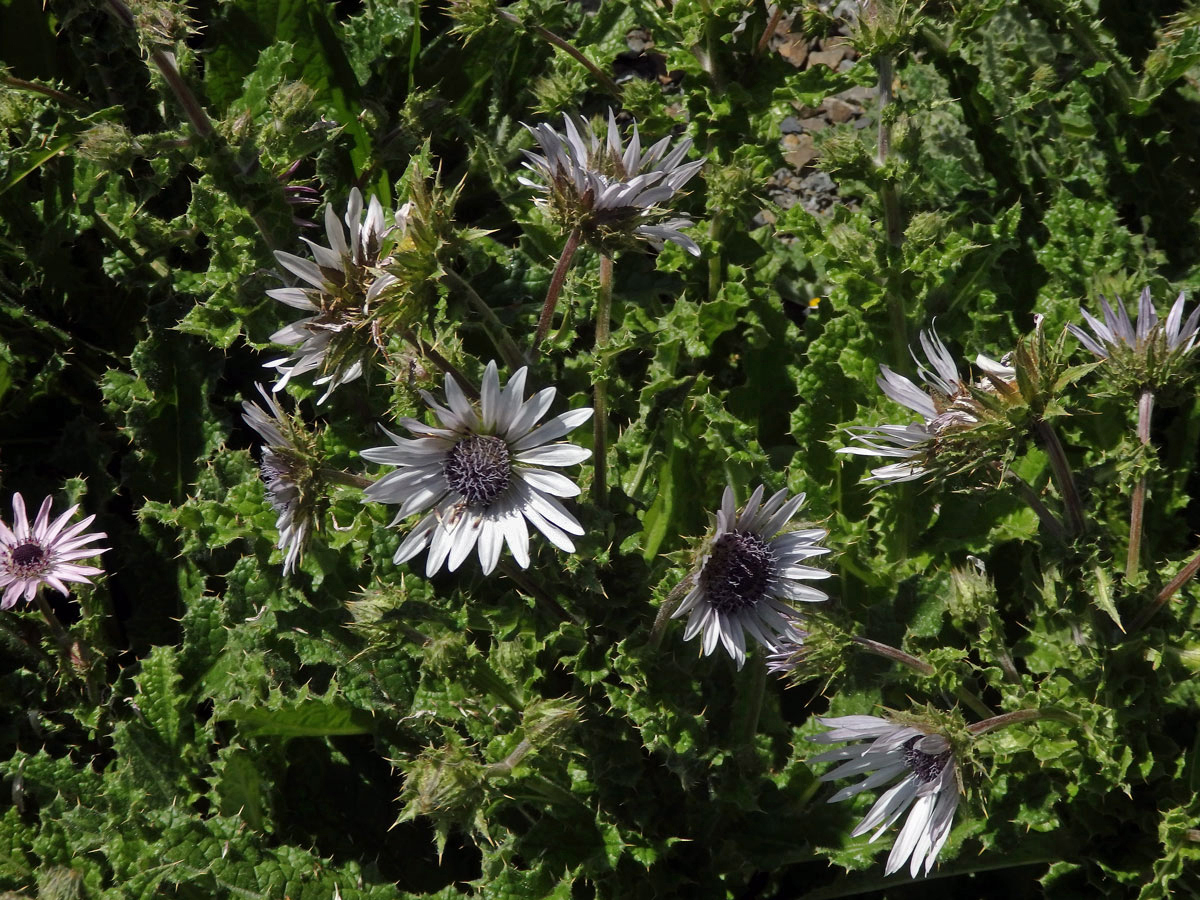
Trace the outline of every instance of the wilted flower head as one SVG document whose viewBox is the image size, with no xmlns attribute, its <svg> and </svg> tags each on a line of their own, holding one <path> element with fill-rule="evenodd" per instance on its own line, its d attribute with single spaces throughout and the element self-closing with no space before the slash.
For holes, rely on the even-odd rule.
<svg viewBox="0 0 1200 900">
<path fill-rule="evenodd" d="M 317 487 L 312 462 L 314 448 L 311 436 L 298 421 L 284 412 L 272 396 L 260 385 L 256 385 L 267 406 L 267 410 L 250 401 L 243 401 L 243 418 L 264 440 L 260 470 L 267 489 L 268 498 L 277 515 L 278 547 L 284 554 L 283 575 L 293 573 L 302 557 L 312 530 Z"/>
<path fill-rule="evenodd" d="M 693 224 L 687 217 L 671 217 L 666 205 L 703 166 L 703 159 L 687 163 L 682 162 L 692 143 L 690 138 L 683 138 L 669 151 L 670 137 L 665 137 L 643 152 L 636 124 L 628 147 L 623 146 L 615 116 L 609 109 L 607 137 L 601 142 L 588 122 L 568 114 L 564 116 L 565 133 L 560 134 L 546 124 L 526 126 L 540 144 L 541 154 L 525 150 L 526 166 L 540 177 L 540 182 L 522 177 L 518 181 L 542 193 L 537 202 L 550 216 L 568 227 L 579 227 L 586 240 L 611 250 L 629 243 L 630 238 L 640 238 L 659 248 L 668 240 L 699 256 L 699 246 L 680 230 Z"/>
<path fill-rule="evenodd" d="M 78 560 L 96 556 L 108 549 L 86 546 L 107 536 L 103 532 L 85 533 L 86 529 L 94 519 L 94 514 L 66 528 L 67 523 L 79 508 L 76 504 L 50 522 L 49 517 L 52 501 L 48 496 L 44 500 L 32 525 L 28 520 L 22 494 L 14 493 L 12 501 L 14 523 L 12 528 L 0 520 L 0 586 L 3 590 L 0 609 L 9 610 L 20 599 L 31 601 L 41 585 L 48 585 L 65 596 L 69 594 L 66 582 L 90 584 L 89 577 L 104 573 L 101 568 L 78 564 Z"/>
<path fill-rule="evenodd" d="M 371 305 L 397 279 L 382 268 L 388 261 L 380 258 L 388 238 L 403 234 L 407 226 L 407 208 L 397 211 L 394 227 L 386 227 L 383 209 L 377 198 L 371 196 L 364 216 L 362 194 L 356 187 L 351 191 L 343 228 L 331 205 L 326 207 L 325 222 L 329 248 L 303 238 L 313 253 L 314 261 L 278 250 L 275 255 L 280 264 L 305 282 L 305 286 L 274 289 L 267 292 L 271 298 L 314 315 L 296 321 L 272 335 L 272 341 L 297 348 L 291 355 L 266 363 L 283 374 L 273 390 L 281 390 L 292 377 L 316 370 L 320 373 L 314 384 L 329 386 L 318 402 L 324 402 L 334 389 L 361 376 L 364 359 L 373 349 L 369 312 Z"/>
<path fill-rule="evenodd" d="M 1172 378 L 1180 373 L 1180 364 L 1196 348 L 1200 325 L 1200 304 L 1186 317 L 1184 295 L 1181 291 L 1173 304 L 1165 322 L 1161 324 L 1151 300 L 1150 289 L 1146 286 L 1139 297 L 1136 323 L 1130 320 L 1123 301 L 1117 296 L 1114 309 L 1102 295 L 1099 300 L 1103 323 L 1081 308 L 1080 313 L 1092 333 L 1073 323 L 1066 327 L 1091 353 L 1114 368 L 1123 388 L 1157 388 L 1165 386 Z"/>
<path fill-rule="evenodd" d="M 835 793 L 828 802 L 833 803 L 852 797 L 861 792 L 895 782 L 877 801 L 852 833 L 856 837 L 877 828 L 869 840 L 873 842 L 912 807 L 888 857 L 885 873 L 890 875 L 910 860 L 910 875 L 915 878 L 922 867 L 927 875 L 949 836 L 959 797 L 957 765 L 950 743 L 945 736 L 875 716 L 859 715 L 817 719 L 831 730 L 810 739 L 818 743 L 858 742 L 821 753 L 809 762 L 842 762 L 821 777 L 822 782 L 862 774 L 866 778 Z"/>
<path fill-rule="evenodd" d="M 733 488 L 725 487 L 713 537 L 692 575 L 692 587 L 671 617 L 690 615 L 683 639 L 688 640 L 703 633 L 703 654 L 710 655 L 720 641 L 740 669 L 745 663 L 745 632 L 772 652 L 783 638 L 801 641 L 802 633 L 795 624 L 798 614 L 792 603 L 826 601 L 828 595 L 801 582 L 828 578 L 829 572 L 801 564 L 806 560 L 830 552 L 818 543 L 828 535 L 824 529 L 787 529 L 788 524 L 804 502 L 804 493 L 790 498 L 785 488 L 763 502 L 764 486 L 758 486 L 742 509 L 736 508 Z"/>
<path fill-rule="evenodd" d="M 482 570 L 488 575 L 496 565 L 505 542 L 520 567 L 527 568 L 530 560 L 527 520 L 558 548 L 571 553 L 575 548 L 569 536 L 584 534 L 577 520 L 554 498 L 578 496 L 579 488 L 567 477 L 541 467 L 573 466 L 589 458 L 590 451 L 559 439 L 592 417 L 591 408 L 573 409 L 541 425 L 537 424 L 552 404 L 557 389 L 545 388 L 527 401 L 523 399 L 527 370 L 521 367 L 501 389 L 495 362 L 489 363 L 483 377 L 480 404 L 472 404 L 453 377 L 446 376 L 447 408 L 425 392 L 421 393 L 443 427 L 428 426 L 416 419 L 404 418 L 399 423 L 416 437 L 410 440 L 386 432 L 394 445 L 364 450 L 361 455 L 367 460 L 399 467 L 365 490 L 367 501 L 401 504 L 392 524 L 433 507 L 406 537 L 393 558 L 398 565 L 429 547 L 425 573 L 432 576 L 445 562 L 453 572 L 477 546 Z"/>
<path fill-rule="evenodd" d="M 920 479 L 929 472 L 931 463 L 945 441 L 974 428 L 989 415 L 987 408 L 981 401 L 982 396 L 1007 394 L 1014 389 L 1015 370 L 983 355 L 976 356 L 976 365 L 985 375 L 975 386 L 962 379 L 955 361 L 932 327 L 921 332 L 920 342 L 930 367 L 926 367 L 913 353 L 924 388 L 882 364 L 877 384 L 889 398 L 921 416 L 922 421 L 903 425 L 853 427 L 848 429 L 853 439 L 864 446 L 839 448 L 839 453 L 897 458 L 903 461 L 873 469 L 867 480 L 894 483 Z"/>
</svg>

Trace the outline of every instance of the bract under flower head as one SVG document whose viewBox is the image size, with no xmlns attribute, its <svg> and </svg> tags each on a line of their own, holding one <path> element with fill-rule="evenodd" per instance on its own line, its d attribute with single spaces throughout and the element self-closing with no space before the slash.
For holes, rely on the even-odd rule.
<svg viewBox="0 0 1200 900">
<path fill-rule="evenodd" d="M 890 875 L 910 860 L 910 876 L 915 878 L 922 867 L 927 875 L 948 838 L 959 799 L 957 764 L 947 737 L 875 716 L 858 715 L 817 719 L 831 730 L 810 738 L 817 743 L 857 742 L 816 755 L 810 762 L 838 762 L 842 763 L 820 777 L 822 781 L 863 774 L 868 777 L 835 793 L 827 802 L 834 803 L 894 782 L 852 832 L 855 837 L 877 828 L 869 840 L 873 842 L 912 807 L 889 855 L 885 873 Z"/>
<path fill-rule="evenodd" d="M 539 143 L 542 153 L 523 151 L 527 159 L 525 166 L 541 177 L 540 182 L 522 177 L 517 180 L 543 194 L 536 201 L 548 214 L 568 227 L 579 227 L 587 240 L 612 250 L 636 237 L 660 249 L 665 241 L 674 242 L 695 256 L 701 254 L 698 245 L 680 230 L 694 224 L 686 217 L 671 217 L 665 206 L 702 167 L 704 159 L 684 163 L 692 139 L 684 137 L 670 150 L 670 137 L 665 137 L 643 152 L 636 123 L 628 146 L 623 145 L 614 113 L 609 109 L 606 141 L 599 140 L 588 121 L 565 114 L 563 134 L 555 131 L 548 125 L 526 126 Z"/>
<path fill-rule="evenodd" d="M 302 557 L 313 527 L 314 519 L 314 491 L 312 467 L 309 461 L 312 446 L 301 426 L 283 411 L 272 395 L 256 385 L 267 406 L 266 410 L 251 401 L 243 401 L 243 418 L 264 440 L 260 470 L 267 489 L 268 498 L 277 515 L 276 527 L 279 534 L 277 546 L 285 555 L 283 569 L 284 576 L 294 572 Z"/>
<path fill-rule="evenodd" d="M 702 652 L 709 656 L 720 642 L 740 669 L 745 663 L 745 636 L 747 632 L 768 650 L 775 650 L 781 636 L 800 641 L 802 634 L 794 624 L 798 614 L 792 603 L 827 601 L 827 595 L 801 582 L 828 578 L 829 572 L 801 564 L 806 560 L 830 552 L 818 544 L 828 533 L 822 529 L 787 529 L 787 525 L 803 504 L 806 495 L 799 494 L 789 499 L 787 490 L 781 490 L 762 503 L 765 488 L 759 485 L 742 509 L 737 509 L 732 487 L 725 488 L 712 541 L 692 576 L 692 588 L 671 617 L 690 615 L 683 639 L 688 640 L 703 633 Z"/>
<path fill-rule="evenodd" d="M 53 499 L 46 496 L 32 525 L 28 519 L 22 495 L 15 492 L 12 501 L 14 523 L 12 528 L 0 520 L 0 586 L 3 590 L 0 609 L 11 609 L 20 598 L 30 602 L 42 585 L 48 585 L 65 596 L 69 594 L 66 582 L 90 584 L 89 577 L 104 573 L 99 567 L 79 564 L 79 560 L 96 556 L 108 549 L 86 546 L 107 536 L 103 532 L 88 533 L 84 531 L 96 517 L 89 516 L 67 528 L 67 523 L 79 507 L 73 506 L 52 521 L 48 520 Z"/>
<path fill-rule="evenodd" d="M 272 341 L 297 348 L 291 355 L 265 363 L 283 375 L 273 389 L 281 390 L 292 377 L 312 371 L 320 372 L 313 384 L 328 386 L 318 403 L 323 403 L 337 387 L 361 377 L 364 358 L 372 352 L 371 336 L 365 333 L 371 304 L 398 279 L 381 269 L 388 261 L 380 258 L 388 239 L 403 234 L 407 226 L 407 207 L 397 211 L 394 227 L 386 227 L 383 209 L 377 198 L 371 197 L 364 215 L 362 193 L 355 187 L 350 194 L 344 226 L 330 205 L 326 207 L 325 222 L 329 248 L 304 238 L 313 254 L 313 261 L 279 250 L 274 254 L 281 265 L 303 281 L 305 286 L 274 289 L 266 292 L 271 298 L 314 315 L 298 320 L 273 334 Z"/>
<path fill-rule="evenodd" d="M 929 363 L 929 368 L 913 353 L 923 387 L 883 364 L 877 384 L 889 398 L 921 416 L 922 421 L 907 424 L 855 427 L 846 429 L 861 446 L 838 448 L 839 453 L 897 458 L 903 461 L 873 469 L 867 481 L 898 483 L 920 479 L 930 472 L 929 464 L 941 441 L 975 428 L 987 415 L 977 398 L 979 392 L 994 393 L 1005 389 L 1015 381 L 1015 370 L 982 355 L 977 356 L 976 364 L 986 377 L 973 387 L 963 380 L 952 356 L 931 326 L 920 333 L 921 347 Z"/>
<path fill-rule="evenodd" d="M 362 451 L 364 459 L 399 467 L 365 490 L 365 500 L 400 504 L 393 526 L 409 516 L 432 509 L 403 540 L 393 559 L 402 564 L 427 548 L 426 573 L 432 576 L 444 563 L 454 572 L 475 548 L 485 575 L 493 571 L 505 543 L 522 569 L 530 564 L 527 521 L 557 547 L 569 553 L 575 549 L 569 535 L 584 534 L 577 520 L 554 498 L 578 496 L 579 488 L 567 477 L 542 467 L 573 466 L 589 458 L 591 451 L 559 439 L 592 417 L 591 408 L 574 409 L 538 426 L 553 401 L 557 389 L 547 387 L 528 400 L 523 399 L 527 370 L 521 367 L 501 389 L 495 361 L 485 369 L 479 406 L 474 405 L 451 376 L 445 378 L 448 406 L 443 406 L 427 393 L 421 393 L 443 427 L 428 426 L 416 419 L 404 418 L 399 423 L 416 437 L 410 440 L 387 432 L 394 445 Z"/>
</svg>

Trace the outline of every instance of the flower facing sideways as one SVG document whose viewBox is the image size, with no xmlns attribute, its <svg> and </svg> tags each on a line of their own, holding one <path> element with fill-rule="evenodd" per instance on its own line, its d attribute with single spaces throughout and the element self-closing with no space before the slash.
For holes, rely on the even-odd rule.
<svg viewBox="0 0 1200 900">
<path fill-rule="evenodd" d="M 83 559 L 96 556 L 108 549 L 86 546 L 107 536 L 103 532 L 88 533 L 84 531 L 95 518 L 91 515 L 67 528 L 67 523 L 79 508 L 76 504 L 50 522 L 51 497 L 45 498 L 32 525 L 28 520 L 22 494 L 14 493 L 12 502 L 14 524 L 12 528 L 0 520 L 0 586 L 3 590 L 0 609 L 11 609 L 20 598 L 30 602 L 42 585 L 48 585 L 65 596 L 69 594 L 66 582 L 90 584 L 89 577 L 103 573 L 103 569 L 78 563 Z"/>
<path fill-rule="evenodd" d="M 541 182 L 519 177 L 521 183 L 543 194 L 536 202 L 554 218 L 569 227 L 579 227 L 584 237 L 594 244 L 619 246 L 631 238 L 641 239 L 660 249 L 665 241 L 673 241 L 695 256 L 701 254 L 698 245 L 680 230 L 693 224 L 688 218 L 672 217 L 665 206 L 703 166 L 703 159 L 685 163 L 684 158 L 691 146 L 691 138 L 684 138 L 671 150 L 668 136 L 643 151 L 636 124 L 628 146 L 623 146 L 614 114 L 609 110 L 607 137 L 602 143 L 586 121 L 565 114 L 563 135 L 547 125 L 526 126 L 540 144 L 541 154 L 525 151 L 526 167 L 541 177 Z"/>
<path fill-rule="evenodd" d="M 440 428 L 407 417 L 399 421 L 414 437 L 410 439 L 388 433 L 393 445 L 362 451 L 366 460 L 398 467 L 365 489 L 366 500 L 401 505 L 392 525 L 412 515 L 430 510 L 401 543 L 393 559 L 399 565 L 427 548 L 426 573 L 432 576 L 444 563 L 454 572 L 476 547 L 484 574 L 494 570 L 504 543 L 522 569 L 530 563 L 527 521 L 558 548 L 571 553 L 575 548 L 569 536 L 584 534 L 578 522 L 556 498 L 577 496 L 580 490 L 568 477 L 543 467 L 573 466 L 591 457 L 590 450 L 559 440 L 591 417 L 591 408 L 572 409 L 538 426 L 556 396 L 556 388 L 544 388 L 528 400 L 523 399 L 527 370 L 521 367 L 502 389 L 495 363 L 487 365 L 478 406 L 469 401 L 453 377 L 446 376 L 447 407 L 427 393 L 421 394 L 442 424 Z"/>
<path fill-rule="evenodd" d="M 277 514 L 278 547 L 284 554 L 283 574 L 287 575 L 295 571 L 310 537 L 313 521 L 315 486 L 310 460 L 313 452 L 312 439 L 302 425 L 284 412 L 274 398 L 259 385 L 258 389 L 267 405 L 267 410 L 250 401 L 243 401 L 243 420 L 259 434 L 263 441 L 260 469 L 270 504 Z"/>
<path fill-rule="evenodd" d="M 982 395 L 994 395 L 1011 390 L 1015 379 L 1015 370 L 982 355 L 977 356 L 976 364 L 985 377 L 974 386 L 962 379 L 955 361 L 934 329 L 921 331 L 920 342 L 930 367 L 926 367 L 913 353 L 924 388 L 882 364 L 877 384 L 889 398 L 921 416 L 922 421 L 906 424 L 857 427 L 848 429 L 853 439 L 864 446 L 840 447 L 839 453 L 896 458 L 902 461 L 873 469 L 866 480 L 893 483 L 919 480 L 931 471 L 930 464 L 945 441 L 974 428 L 989 414 L 978 398 Z"/>
<path fill-rule="evenodd" d="M 831 729 L 810 739 L 821 744 L 853 742 L 817 755 L 810 762 L 838 762 L 842 764 L 821 776 L 822 782 L 862 774 L 867 777 L 835 793 L 828 802 L 838 802 L 867 790 L 895 783 L 881 795 L 853 832 L 855 838 L 873 829 L 872 842 L 908 811 L 908 816 L 895 841 L 886 863 L 886 874 L 890 875 L 910 861 L 910 875 L 915 878 L 922 867 L 927 875 L 949 836 L 960 793 L 956 761 L 949 742 L 944 736 L 875 716 L 855 715 L 817 720 Z"/>
<path fill-rule="evenodd" d="M 702 650 L 707 657 L 721 643 L 740 669 L 745 663 L 745 636 L 747 632 L 768 650 L 775 650 L 781 637 L 799 641 L 803 636 L 794 623 L 798 613 L 791 603 L 827 601 L 827 595 L 802 581 L 829 578 L 829 572 L 801 564 L 806 560 L 830 552 L 818 544 L 828 533 L 822 529 L 787 529 L 788 524 L 804 502 L 804 493 L 789 498 L 785 488 L 763 502 L 764 487 L 759 485 L 742 509 L 736 509 L 733 488 L 725 487 L 714 536 L 691 579 L 691 588 L 671 617 L 689 616 L 684 636 L 685 641 L 703 633 Z"/>
<path fill-rule="evenodd" d="M 266 363 L 283 375 L 273 389 L 281 390 L 293 376 L 318 371 L 314 384 L 328 386 L 319 402 L 324 402 L 337 387 L 359 378 L 363 371 L 363 362 L 373 346 L 368 330 L 370 306 L 398 279 L 381 269 L 388 261 L 381 258 L 385 239 L 395 231 L 402 235 L 407 226 L 407 208 L 397 211 L 394 228 L 386 228 L 383 209 L 377 198 L 371 197 L 364 216 L 362 193 L 356 187 L 351 191 L 343 227 L 331 205 L 326 207 L 325 222 L 329 248 L 304 238 L 313 254 L 314 261 L 276 250 L 278 262 L 306 284 L 266 291 L 274 299 L 310 314 L 274 333 L 270 340 L 294 348 L 290 355 Z"/>
</svg>

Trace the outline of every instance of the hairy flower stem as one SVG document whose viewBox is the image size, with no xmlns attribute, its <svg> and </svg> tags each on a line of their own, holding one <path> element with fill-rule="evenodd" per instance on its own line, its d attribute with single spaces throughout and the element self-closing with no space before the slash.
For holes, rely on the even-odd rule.
<svg viewBox="0 0 1200 900">
<path fill-rule="evenodd" d="M 744 686 L 744 693 L 739 704 L 743 717 L 740 723 L 739 747 L 747 751 L 752 750 L 758 729 L 765 694 L 767 677 L 767 665 L 760 653 L 747 662 L 752 671 L 748 680 L 739 680 L 740 686 Z"/>
<path fill-rule="evenodd" d="M 583 66 L 592 74 L 604 89 L 618 99 L 622 96 L 621 88 L 613 79 L 572 44 L 553 32 L 538 24 L 525 22 L 503 8 L 495 10 L 500 18 L 531 33 L 564 52 Z"/>
<path fill-rule="evenodd" d="M 401 329 L 401 335 L 419 352 L 445 373 L 450 375 L 469 398 L 473 400 L 480 400 L 480 392 L 463 373 L 440 353 L 409 328 Z"/>
<path fill-rule="evenodd" d="M 1060 491 L 1062 493 L 1067 515 L 1067 527 L 1069 536 L 1076 537 L 1085 531 L 1085 520 L 1082 505 L 1071 468 L 1062 445 L 1053 427 L 1046 420 L 1039 420 L 1035 426 L 1035 432 L 1046 450 Z"/>
<path fill-rule="evenodd" d="M 1180 571 L 1159 593 L 1153 602 L 1138 615 L 1129 627 L 1129 634 L 1144 627 L 1165 603 L 1190 580 L 1200 571 L 1200 554 L 1196 555 Z"/>
<path fill-rule="evenodd" d="M 1015 724 L 1045 719 L 1049 719 L 1080 726 L 1087 730 L 1086 724 L 1077 716 L 1064 710 L 1050 707 L 1036 710 L 1032 709 L 1025 709 L 993 716 L 982 721 L 969 725 L 968 730 L 975 736 L 979 736 L 989 732 Z"/>
<path fill-rule="evenodd" d="M 661 644 L 663 636 L 672 614 L 693 586 L 694 576 L 689 574 L 676 585 L 660 605 L 653 625 L 649 643 L 652 648 L 657 649 Z"/>
<path fill-rule="evenodd" d="M 242 181 L 260 168 L 257 153 L 248 162 L 240 163 L 234 160 L 227 144 L 216 131 L 204 108 L 181 75 L 174 54 L 158 47 L 152 47 L 149 51 L 150 58 L 175 96 L 192 128 L 206 142 L 217 141 L 217 151 L 214 156 L 223 159 L 239 170 L 230 181 Z M 243 204 L 267 246 L 272 250 L 283 249 L 283 244 L 279 242 L 263 217 L 249 205 Z M 105 0 L 108 9 L 124 25 L 136 33 L 137 29 L 136 20 L 128 6 L 121 0 Z"/>
<path fill-rule="evenodd" d="M 1147 475 L 1141 474 L 1133 492 L 1130 519 L 1130 531 L 1125 576 L 1127 581 L 1135 578 L 1138 572 L 1140 560 L 1140 547 L 1143 534 L 1143 524 L 1147 485 Z M 1150 445 L 1150 424 L 1155 399 L 1152 391 L 1145 389 L 1139 397 L 1138 410 L 1137 437 L 1144 448 Z"/>
<path fill-rule="evenodd" d="M 18 653 L 27 654 L 33 661 L 46 664 L 53 668 L 53 659 L 40 648 L 31 643 L 14 628 L 9 623 L 9 616 L 0 616 L 0 635 L 11 650 Z"/>
<path fill-rule="evenodd" d="M 484 778 L 509 775 L 514 769 L 532 749 L 532 743 L 527 739 L 523 739 L 503 761 L 486 766 L 483 771 Z"/>
<path fill-rule="evenodd" d="M 582 235 L 580 227 L 576 225 L 571 231 L 552 275 L 533 341 L 533 350 L 537 350 L 551 326 L 554 311 L 570 265 L 578 249 Z"/>
<path fill-rule="evenodd" d="M 866 651 L 906 666 L 926 677 L 934 675 L 936 671 L 932 665 L 897 648 L 873 640 L 858 636 L 851 636 L 850 640 Z M 978 697 L 967 688 L 959 687 L 954 690 L 955 696 L 978 715 L 991 716 L 993 711 Z"/>
<path fill-rule="evenodd" d="M 20 90 L 40 94 L 67 106 L 91 112 L 91 106 L 82 100 L 59 90 L 38 83 L 7 75 L 0 74 L 0 83 L 15 90 Z"/>
<path fill-rule="evenodd" d="M 452 269 L 443 268 L 443 279 L 463 294 L 471 306 L 483 319 L 490 338 L 507 366 L 513 370 L 528 365 L 528 361 L 503 324 L 492 309 L 464 278 Z"/>
<path fill-rule="evenodd" d="M 884 278 L 891 324 L 893 351 L 893 365 L 903 368 L 908 357 L 907 323 L 903 297 L 894 282 L 902 264 L 895 251 L 903 244 L 903 225 L 898 189 L 891 175 L 886 169 L 891 150 L 892 138 L 892 123 L 889 109 L 894 103 L 893 85 L 894 75 L 892 56 L 884 54 L 877 57 L 879 117 L 876 164 L 878 170 L 880 202 L 882 206 L 888 263 Z"/>
<path fill-rule="evenodd" d="M 781 3 L 777 3 L 773 12 L 754 50 L 754 55 L 760 55 L 766 48 L 770 40 L 774 36 L 782 16 L 783 7 Z M 792 29 L 794 33 L 802 33 L 802 26 L 800 22 L 793 20 Z M 798 20 L 802 14 L 797 12 L 796 19 Z"/>
<path fill-rule="evenodd" d="M 1003 478 L 1012 484 L 1025 502 L 1034 510 L 1045 529 L 1056 539 L 1065 542 L 1066 530 L 1061 521 L 1043 504 L 1034 488 L 1012 470 L 1004 468 L 998 463 L 992 462 L 989 467 Z"/>
<path fill-rule="evenodd" d="M 317 474 L 326 482 L 360 489 L 364 489 L 375 483 L 373 480 L 359 475 L 332 468 L 321 467 Z"/>
<path fill-rule="evenodd" d="M 607 496 L 607 434 L 608 426 L 607 403 L 607 381 L 608 377 L 607 348 L 609 340 L 613 285 L 613 258 L 605 253 L 600 260 L 599 294 L 597 300 L 594 354 L 596 359 L 593 377 L 594 386 L 593 449 L 594 476 L 592 488 L 594 502 L 601 507 L 605 504 Z"/>
<path fill-rule="evenodd" d="M 560 622 L 570 620 L 579 626 L 584 624 L 580 618 L 567 610 L 553 597 L 532 583 L 511 561 L 505 559 L 499 561 L 500 571 L 516 584 L 523 591 L 546 613 L 552 622 Z"/>
</svg>

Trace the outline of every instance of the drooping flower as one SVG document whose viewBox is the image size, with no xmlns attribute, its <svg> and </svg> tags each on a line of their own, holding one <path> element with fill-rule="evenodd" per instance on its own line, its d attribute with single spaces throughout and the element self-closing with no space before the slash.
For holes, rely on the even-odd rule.
<svg viewBox="0 0 1200 900">
<path fill-rule="evenodd" d="M 330 204 L 326 207 L 325 222 L 329 248 L 303 237 L 313 254 L 314 261 L 281 251 L 274 253 L 280 264 L 303 281 L 305 286 L 280 288 L 267 291 L 269 297 L 311 314 L 273 333 L 271 340 L 295 348 L 290 355 L 265 363 L 282 375 L 273 390 L 279 391 L 293 377 L 317 370 L 316 385 L 328 385 L 318 403 L 323 403 L 337 387 L 361 377 L 364 359 L 373 351 L 373 336 L 369 333 L 371 304 L 398 279 L 382 269 L 389 261 L 381 256 L 388 239 L 403 235 L 407 225 L 407 207 L 397 211 L 394 227 L 386 227 L 383 207 L 375 196 L 371 196 L 364 216 L 362 193 L 355 187 L 350 193 L 344 228 Z"/>
<path fill-rule="evenodd" d="M 831 730 L 810 738 L 817 743 L 857 742 L 819 754 L 809 762 L 838 762 L 842 764 L 821 776 L 822 782 L 865 773 L 866 778 L 835 793 L 828 802 L 839 802 L 863 791 L 891 784 L 852 833 L 856 837 L 876 828 L 869 841 L 873 842 L 908 810 L 910 811 L 889 855 L 885 871 L 889 876 L 910 860 L 910 875 L 915 878 L 922 867 L 927 875 L 949 836 L 960 793 L 956 760 L 946 736 L 874 716 L 856 715 L 817 719 Z"/>
<path fill-rule="evenodd" d="M 260 385 L 256 385 L 267 406 L 267 411 L 252 401 L 243 401 L 243 419 L 263 440 L 260 472 L 267 489 L 268 500 L 277 514 L 278 549 L 284 552 L 283 575 L 293 573 L 302 558 L 313 527 L 317 485 L 311 462 L 313 455 L 312 438 L 302 424 L 284 412 L 271 394 Z"/>
<path fill-rule="evenodd" d="M 613 111 L 609 109 L 607 138 L 601 142 L 587 121 L 565 114 L 563 134 L 544 124 L 526 126 L 540 144 L 541 154 L 525 150 L 526 167 L 538 175 L 541 181 L 519 177 L 519 181 L 543 194 L 536 201 L 550 216 L 568 227 L 579 227 L 585 239 L 607 250 L 617 249 L 637 237 L 660 249 L 665 241 L 672 241 L 697 257 L 701 249 L 681 230 L 694 224 L 687 217 L 672 216 L 666 205 L 701 168 L 705 160 L 683 161 L 693 142 L 685 137 L 670 150 L 671 137 L 665 137 L 643 152 L 636 124 L 627 147 L 623 145 Z"/>
<path fill-rule="evenodd" d="M 955 361 L 932 327 L 921 332 L 920 343 L 930 367 L 926 367 L 913 353 L 924 388 L 882 364 L 877 384 L 889 398 L 921 416 L 922 421 L 905 424 L 851 427 L 846 429 L 861 446 L 838 448 L 839 453 L 896 458 L 902 461 L 873 469 L 866 480 L 894 483 L 916 480 L 928 474 L 931 458 L 937 453 L 939 441 L 976 427 L 988 414 L 979 401 L 980 394 L 995 394 L 1007 391 L 1015 379 L 1015 370 L 983 355 L 976 356 L 976 365 L 985 375 L 974 387 L 962 379 Z"/>
<path fill-rule="evenodd" d="M 80 564 L 79 560 L 95 556 L 108 550 L 88 545 L 107 536 L 102 532 L 87 533 L 86 529 L 96 517 L 91 515 L 67 528 L 68 522 L 78 509 L 78 505 L 73 506 L 53 520 L 49 520 L 52 498 L 44 499 L 32 524 L 28 520 L 22 494 L 14 493 L 12 501 L 14 523 L 12 528 L 0 520 L 0 586 L 3 590 L 0 609 L 9 610 L 20 598 L 30 602 L 42 585 L 48 585 L 65 596 L 69 595 L 68 582 L 90 584 L 89 577 L 103 573 L 102 568 Z"/>
<path fill-rule="evenodd" d="M 764 486 L 758 486 L 742 509 L 737 509 L 732 487 L 725 487 L 714 534 L 692 575 L 692 587 L 671 617 L 675 618 L 690 614 L 683 639 L 689 640 L 702 632 L 704 656 L 710 655 L 720 642 L 740 669 L 744 665 L 746 632 L 769 651 L 775 650 L 782 637 L 798 641 L 803 637 L 796 624 L 798 613 L 792 603 L 827 601 L 827 595 L 802 581 L 829 578 L 829 572 L 802 564 L 805 560 L 830 552 L 818 544 L 828 533 L 822 529 L 786 528 L 805 500 L 804 493 L 790 498 L 785 488 L 763 502 Z"/>
<path fill-rule="evenodd" d="M 492 572 L 505 543 L 522 569 L 530 564 L 527 520 L 555 546 L 569 553 L 576 549 L 569 535 L 583 535 L 583 528 L 555 497 L 576 497 L 581 491 L 568 477 L 542 467 L 573 466 L 589 458 L 591 451 L 559 439 L 592 417 L 592 408 L 572 409 L 538 426 L 553 401 L 557 390 L 550 386 L 524 401 L 527 368 L 520 368 L 501 389 L 495 361 L 485 368 L 479 405 L 472 403 L 452 376 L 445 377 L 446 407 L 425 392 L 421 394 L 442 424 L 438 428 L 409 417 L 398 420 L 415 438 L 409 439 L 386 432 L 394 445 L 364 450 L 361 455 L 370 461 L 399 467 L 366 489 L 366 500 L 401 505 L 392 523 L 432 509 L 411 531 L 395 553 L 394 563 L 401 564 L 427 548 L 426 573 L 431 576 L 445 564 L 454 572 L 476 547 L 484 574 Z"/>
</svg>

